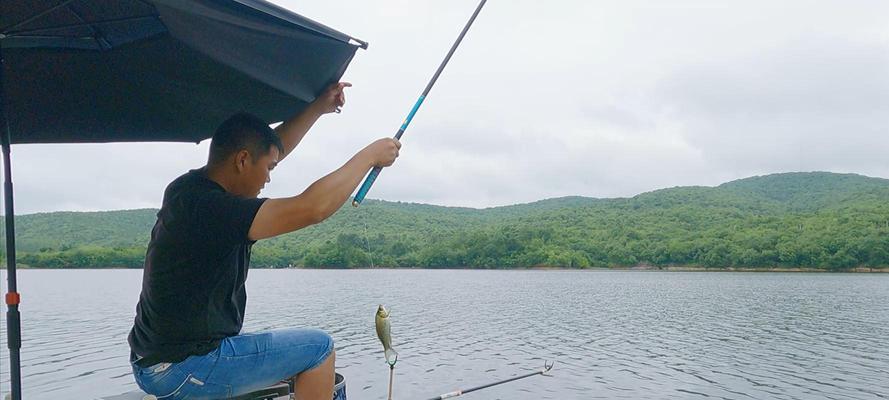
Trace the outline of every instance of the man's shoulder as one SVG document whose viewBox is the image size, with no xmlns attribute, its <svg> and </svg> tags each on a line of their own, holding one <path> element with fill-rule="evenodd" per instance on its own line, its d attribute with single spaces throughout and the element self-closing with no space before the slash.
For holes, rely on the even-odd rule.
<svg viewBox="0 0 889 400">
<path fill-rule="evenodd" d="M 207 176 L 205 170 L 202 168 L 199 168 L 190 170 L 173 180 L 167 187 L 175 187 L 185 185 L 191 185 L 211 182 Z"/>
<path fill-rule="evenodd" d="M 201 169 L 193 169 L 178 177 L 168 184 L 164 192 L 162 204 L 162 209 L 179 208 L 190 202 L 189 200 L 199 196 L 203 193 L 221 189 L 218 185 L 207 177 L 205 172 Z"/>
<path fill-rule="evenodd" d="M 222 189 L 217 184 L 208 178 L 203 168 L 190 170 L 172 181 L 167 187 L 164 194 L 167 196 L 181 192 L 190 191 L 197 191 L 218 190 Z"/>
</svg>

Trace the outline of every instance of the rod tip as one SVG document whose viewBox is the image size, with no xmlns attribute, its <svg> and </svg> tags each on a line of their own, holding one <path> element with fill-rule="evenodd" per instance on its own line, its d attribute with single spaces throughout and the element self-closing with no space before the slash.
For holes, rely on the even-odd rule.
<svg viewBox="0 0 889 400">
<path fill-rule="evenodd" d="M 352 205 L 354 207 L 358 207 L 360 203 L 356 200 L 353 200 Z"/>
</svg>

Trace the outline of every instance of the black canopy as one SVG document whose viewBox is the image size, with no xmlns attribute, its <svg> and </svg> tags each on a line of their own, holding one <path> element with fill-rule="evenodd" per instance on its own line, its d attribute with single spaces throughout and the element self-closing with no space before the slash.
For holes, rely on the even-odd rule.
<svg viewBox="0 0 889 400">
<path fill-rule="evenodd" d="M 14 217 L 10 145 L 18 143 L 66 143 L 148 141 L 197 142 L 211 136 L 218 124 L 231 115 L 245 110 L 271 123 L 283 120 L 301 111 L 328 85 L 340 79 L 358 47 L 367 48 L 366 43 L 261 0 L 0 0 L 0 134 L 6 178 L 4 189 L 9 292 L 6 296 L 12 398 L 21 400 L 19 296 L 16 281 Z"/>
<path fill-rule="evenodd" d="M 7 0 L 0 2 L 0 30 L 5 62 L 3 94 L 13 143 L 107 142 L 118 141 L 199 141 L 210 136 L 218 123 L 238 111 L 248 111 L 269 122 L 280 121 L 303 109 L 325 86 L 340 79 L 358 46 L 350 43 L 367 44 L 261 0 L 66 0 Z"/>
</svg>

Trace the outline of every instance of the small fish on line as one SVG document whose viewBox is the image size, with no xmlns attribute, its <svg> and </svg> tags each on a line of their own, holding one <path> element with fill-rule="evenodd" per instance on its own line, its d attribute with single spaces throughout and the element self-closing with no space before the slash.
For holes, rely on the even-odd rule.
<svg viewBox="0 0 889 400">
<path fill-rule="evenodd" d="M 387 364 L 394 365 L 397 361 L 398 353 L 392 348 L 391 333 L 391 326 L 389 318 L 390 312 L 382 304 L 378 306 L 375 319 L 376 332 L 379 339 L 382 343 L 384 348 L 384 354 Z"/>
</svg>

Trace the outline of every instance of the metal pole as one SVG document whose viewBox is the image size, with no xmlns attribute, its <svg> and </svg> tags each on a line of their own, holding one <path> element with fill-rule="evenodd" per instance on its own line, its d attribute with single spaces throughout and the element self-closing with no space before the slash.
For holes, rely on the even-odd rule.
<svg viewBox="0 0 889 400">
<path fill-rule="evenodd" d="M 388 400 L 392 400 L 393 381 L 394 373 L 394 364 L 390 364 L 390 376 L 389 383 L 388 396 Z"/>
<path fill-rule="evenodd" d="M 394 137 L 399 140 L 410 123 L 412 119 L 450 59 L 479 13 L 487 0 L 482 0 L 479 4 L 469 20 L 428 84 L 416 102 L 400 128 Z M 357 208 L 363 200 L 381 171 L 382 167 L 374 167 L 367 177 L 354 198 L 352 205 Z"/>
<path fill-rule="evenodd" d="M 441 400 L 454 397 L 457 397 L 467 393 L 510 382 L 539 374 L 542 375 L 551 370 L 554 364 L 545 364 L 545 368 L 539 371 L 534 372 L 496 382 L 464 390 L 459 390 L 437 396 L 430 399 L 431 400 Z"/>
<path fill-rule="evenodd" d="M 5 97 L 5 91 L 3 87 L 5 66 L 2 54 L 2 45 L 0 45 L 0 129 L 4 129 L 0 136 L 2 140 L 2 148 L 5 177 L 4 194 L 5 212 L 8 291 L 5 296 L 5 301 L 7 305 L 7 324 L 8 346 L 10 353 L 10 371 L 12 400 L 21 400 L 21 367 L 20 363 L 21 333 L 20 314 L 18 308 L 20 297 L 17 291 L 14 212 L 13 199 L 13 189 L 10 154 L 11 150 L 11 134 L 4 103 Z"/>
</svg>

